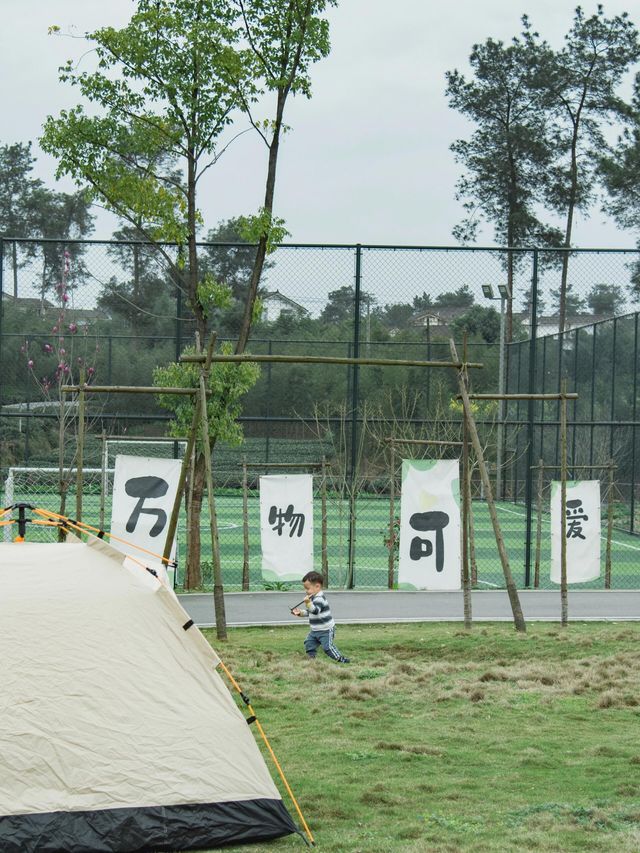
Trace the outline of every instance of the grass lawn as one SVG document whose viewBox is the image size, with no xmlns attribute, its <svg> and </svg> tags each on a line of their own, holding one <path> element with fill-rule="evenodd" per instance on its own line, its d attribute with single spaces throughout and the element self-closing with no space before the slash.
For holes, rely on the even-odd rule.
<svg viewBox="0 0 640 853">
<path fill-rule="evenodd" d="M 338 627 L 337 644 L 353 661 L 340 667 L 327 659 L 305 660 L 301 645 L 306 627 L 232 629 L 227 644 L 215 643 L 215 632 L 205 632 L 250 699 L 296 794 L 320 850 L 330 853 L 363 853 L 463 851 L 639 851 L 640 842 L 640 623 L 573 624 L 566 630 L 543 624 L 530 624 L 526 635 L 517 635 L 509 625 L 493 624 L 465 633 L 457 623 Z M 302 839 L 294 836 L 269 843 L 233 848 L 248 853 L 304 850 Z"/>
</svg>

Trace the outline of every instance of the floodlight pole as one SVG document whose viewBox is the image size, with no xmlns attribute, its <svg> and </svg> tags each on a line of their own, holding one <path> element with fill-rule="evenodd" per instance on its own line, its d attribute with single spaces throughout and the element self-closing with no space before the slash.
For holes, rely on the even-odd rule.
<svg viewBox="0 0 640 853">
<path fill-rule="evenodd" d="M 502 498 L 502 478 L 504 435 L 504 429 L 505 411 L 506 407 L 505 400 L 501 399 L 499 402 L 498 415 L 498 425 L 496 441 L 496 500 L 500 501 Z M 501 293 L 499 361 L 498 389 L 500 394 L 505 394 L 505 316 L 506 300 L 505 296 Z"/>
</svg>

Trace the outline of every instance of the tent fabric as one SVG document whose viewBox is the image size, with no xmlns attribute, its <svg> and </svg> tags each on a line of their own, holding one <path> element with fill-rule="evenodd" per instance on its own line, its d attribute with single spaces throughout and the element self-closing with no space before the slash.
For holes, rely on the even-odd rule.
<svg viewBox="0 0 640 853">
<path fill-rule="evenodd" d="M 190 619 L 171 590 L 150 573 L 98 539 L 85 544 L 0 543 L 0 660 L 2 725 L 0 729 L 0 849 L 30 851 L 69 850 L 124 851 L 210 848 L 237 840 L 248 841 L 275 837 L 296 831 L 247 724 L 215 668 L 219 659 L 196 627 L 184 628 Z"/>
</svg>

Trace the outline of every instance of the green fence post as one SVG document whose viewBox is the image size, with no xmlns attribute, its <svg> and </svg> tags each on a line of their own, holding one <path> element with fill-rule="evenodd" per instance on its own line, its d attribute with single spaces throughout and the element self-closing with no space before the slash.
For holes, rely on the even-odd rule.
<svg viewBox="0 0 640 853">
<path fill-rule="evenodd" d="M 528 436 L 525 490 L 526 517 L 525 552 L 525 587 L 529 587 L 531 583 L 531 546 L 532 524 L 533 478 L 534 444 L 534 400 L 528 400 Z M 529 393 L 535 393 L 536 373 L 536 346 L 537 324 L 538 286 L 538 249 L 533 249 L 533 260 L 531 296 L 531 311 L 529 356 L 528 389 Z"/>
<path fill-rule="evenodd" d="M 355 493 L 357 454 L 357 431 L 359 392 L 359 365 L 353 365 L 353 376 L 351 401 L 352 411 L 352 418 L 350 442 L 349 487 L 349 540 L 348 555 L 347 588 L 354 588 L 355 579 L 356 497 Z M 353 355 L 355 359 L 360 357 L 360 320 L 362 247 L 358 243 L 356 247 L 355 264 L 354 321 Z"/>
</svg>

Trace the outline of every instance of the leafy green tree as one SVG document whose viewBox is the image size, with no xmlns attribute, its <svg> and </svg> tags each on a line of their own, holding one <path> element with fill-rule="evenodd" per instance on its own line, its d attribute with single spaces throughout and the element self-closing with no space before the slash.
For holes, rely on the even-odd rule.
<svg viewBox="0 0 640 853">
<path fill-rule="evenodd" d="M 71 61 L 62 69 L 62 80 L 78 87 L 83 98 L 91 103 L 90 113 L 81 105 L 46 120 L 41 145 L 59 160 L 58 175 L 67 174 L 105 206 L 135 227 L 163 253 L 173 279 L 183 287 L 201 342 L 205 340 L 209 314 L 229 299 L 229 289 L 211 276 L 200 276 L 196 238 L 202 219 L 197 204 L 201 179 L 225 151 L 221 136 L 241 110 L 268 145 L 269 153 L 264 205 L 257 215 L 243 220 L 244 238 L 258 245 L 236 349 L 243 352 L 256 312 L 258 286 L 266 255 L 285 234 L 280 222 L 272 215 L 280 138 L 284 128 L 284 109 L 289 94 L 310 94 L 309 65 L 329 52 L 328 24 L 318 16 L 332 0 L 138 0 L 130 24 L 119 30 L 107 26 L 88 35 L 98 60 L 97 71 L 79 72 Z M 274 120 L 254 118 L 253 104 L 264 91 L 276 96 Z M 176 240 L 184 249 L 175 260 L 161 244 Z"/>
<path fill-rule="evenodd" d="M 44 242 L 39 245 L 28 244 L 19 249 L 15 240 L 11 244 L 11 253 L 14 297 L 19 297 L 18 272 L 21 265 L 19 254 L 25 259 L 32 259 L 39 255 L 42 261 L 41 288 L 42 297 L 60 283 L 60 270 L 65 262 L 65 252 L 73 261 L 73 277 L 79 281 L 84 270 L 80 259 L 86 248 L 80 244 L 64 244 L 65 240 L 86 238 L 94 227 L 89 202 L 82 193 L 71 194 L 55 192 L 45 187 L 42 181 L 31 176 L 35 162 L 30 142 L 0 146 L 0 235 L 5 237 L 26 238 L 45 238 L 61 242 Z M 70 279 L 68 286 L 73 287 L 74 281 Z"/>
<path fill-rule="evenodd" d="M 212 393 L 208 399 L 207 410 L 209 425 L 209 435 L 205 436 L 201 424 L 196 443 L 197 462 L 194 475 L 195 481 L 192 485 L 192 534 L 189 540 L 185 576 L 185 588 L 190 589 L 201 587 L 202 583 L 200 564 L 200 520 L 204 487 L 203 443 L 208 440 L 211 446 L 219 440 L 234 445 L 240 444 L 243 439 L 242 428 L 238 420 L 241 411 L 243 397 L 258 379 L 259 369 L 257 365 L 248 363 L 239 364 L 213 363 L 209 375 L 209 389 Z M 196 397 L 192 396 L 158 394 L 158 403 L 174 415 L 170 425 L 170 434 L 177 438 L 187 438 L 191 427 Z M 159 386 L 199 388 L 200 366 L 192 363 L 172 363 L 166 366 L 156 368 L 153 377 L 154 384 Z M 230 354 L 233 348 L 229 345 L 223 345 L 222 353 Z M 188 348 L 184 354 L 194 354 L 194 348 Z"/>
<path fill-rule="evenodd" d="M 547 205 L 565 217 L 562 247 L 570 249 L 576 211 L 587 210 L 593 198 L 601 153 L 605 148 L 604 128 L 619 116 L 622 106 L 617 90 L 628 68 L 640 55 L 637 29 L 627 13 L 610 18 L 605 17 L 603 7 L 599 5 L 596 13 L 588 18 L 580 6 L 576 8 L 572 27 L 566 35 L 563 49 L 555 52 L 531 36 L 531 43 L 537 50 L 537 88 L 543 100 L 545 112 L 550 112 L 554 119 L 550 140 L 556 155 L 553 167 L 545 171 L 544 199 Z M 568 271 L 570 252 L 563 252 L 559 300 L 559 329 L 563 331 L 567 311 Z"/>
<path fill-rule="evenodd" d="M 593 313 L 597 315 L 601 315 L 616 316 L 623 309 L 625 300 L 620 288 L 614 285 L 600 284 L 596 284 L 592 288 L 587 297 L 587 304 Z"/>
<path fill-rule="evenodd" d="M 435 308 L 442 307 L 471 307 L 474 303 L 474 297 L 468 285 L 463 285 L 454 291 L 449 291 L 438 294 L 433 304 Z"/>
<path fill-rule="evenodd" d="M 499 341 L 500 329 L 500 315 L 494 308 L 474 305 L 465 313 L 451 322 L 450 327 L 456 340 L 461 339 L 465 332 L 472 338 L 481 339 L 488 343 L 494 343 Z"/>
<path fill-rule="evenodd" d="M 257 248 L 235 352 L 244 352 L 255 315 L 254 309 L 265 259 L 270 250 L 284 236 L 283 221 L 274 216 L 276 175 L 281 138 L 287 128 L 284 122 L 285 106 L 290 95 L 311 96 L 310 69 L 313 63 L 328 55 L 330 47 L 328 22 L 321 17 L 328 7 L 337 5 L 337 0 L 232 0 L 232 4 L 240 14 L 242 36 L 248 44 L 262 87 L 275 98 L 274 116 L 270 121 L 260 120 L 255 117 L 250 103 L 244 98 L 243 106 L 253 126 L 267 148 L 268 162 L 263 205 L 257 216 L 245 222 L 245 234 L 250 242 L 257 241 Z"/>
<path fill-rule="evenodd" d="M 564 306 L 565 316 L 579 314 L 585 312 L 585 300 L 576 293 L 572 284 L 568 284 L 565 289 L 564 294 L 560 288 L 552 289 L 550 292 L 553 307 L 558 311 L 558 315 L 561 315 L 561 310 Z M 564 325 L 558 330 L 563 331 Z"/>
<path fill-rule="evenodd" d="M 77 87 L 84 99 L 92 103 L 91 114 L 80 105 L 46 120 L 41 145 L 59 161 L 58 175 L 67 174 L 88 190 L 91 196 L 139 230 L 141 235 L 157 244 L 175 240 L 187 248 L 178 262 L 165 252 L 165 259 L 177 281 L 181 281 L 202 340 L 206 332 L 206 308 L 200 299 L 196 235 L 202 219 L 197 207 L 197 192 L 203 175 L 219 156 L 219 141 L 242 97 L 249 101 L 256 95 L 248 53 L 238 47 L 233 10 L 224 0 L 169 0 L 159 3 L 154 0 L 137 0 L 136 9 L 128 25 L 119 30 L 107 26 L 87 35 L 99 61 L 95 71 L 77 71 L 71 60 L 62 70 L 61 79 Z"/>
<path fill-rule="evenodd" d="M 632 100 L 624 115 L 626 125 L 616 144 L 604 147 L 598 163 L 600 177 L 608 194 L 603 206 L 606 212 L 612 215 L 617 223 L 623 228 L 630 229 L 636 232 L 638 241 L 640 241 L 640 74 L 635 76 Z M 633 267 L 631 282 L 631 295 L 636 301 L 640 296 L 640 262 L 636 262 Z"/>
<path fill-rule="evenodd" d="M 28 237 L 32 231 L 32 211 L 31 199 L 34 191 L 42 186 L 42 181 L 31 176 L 35 160 L 31 153 L 31 142 L 25 144 L 21 143 L 0 146 L 0 234 L 4 237 Z M 11 245 L 13 280 L 13 296 L 18 298 L 18 275 L 19 263 L 17 246 L 14 241 Z"/>
<path fill-rule="evenodd" d="M 113 234 L 114 241 L 107 248 L 108 253 L 124 271 L 126 278 L 113 276 L 104 284 L 97 305 L 112 317 L 115 325 L 123 324 L 127 328 L 146 335 L 170 335 L 175 327 L 177 305 L 174 297 L 175 283 L 169 279 L 163 259 L 153 244 L 141 242 L 139 238 L 140 230 L 132 226 L 125 225 Z"/>
<path fill-rule="evenodd" d="M 532 242 L 554 244 L 559 242 L 560 233 L 541 224 L 536 212 L 536 202 L 540 201 L 542 189 L 540 176 L 552 163 L 553 149 L 548 140 L 545 112 L 541 108 L 541 96 L 535 85 L 538 45 L 525 16 L 522 36 L 513 38 L 508 45 L 490 38 L 484 43 L 473 47 L 470 58 L 473 77 L 469 80 L 457 70 L 447 72 L 447 95 L 451 106 L 472 121 L 476 127 L 469 139 L 454 142 L 451 148 L 465 172 L 458 182 L 457 195 L 463 202 L 468 216 L 454 231 L 454 236 L 464 242 L 475 239 L 480 217 L 494 225 L 497 240 L 508 248 L 522 246 Z M 508 252 L 505 257 L 509 290 L 514 296 L 514 272 L 518 259 L 517 253 Z M 512 338 L 512 304 L 510 299 L 507 308 L 507 341 Z"/>
<path fill-rule="evenodd" d="M 323 324 L 334 325 L 342 324 L 346 321 L 352 324 L 355 314 L 355 288 L 351 285 L 346 285 L 328 293 L 327 301 L 320 315 L 320 320 Z M 375 296 L 365 291 L 360 291 L 360 310 L 362 315 L 366 310 L 367 304 L 371 305 L 375 304 Z"/>
</svg>

